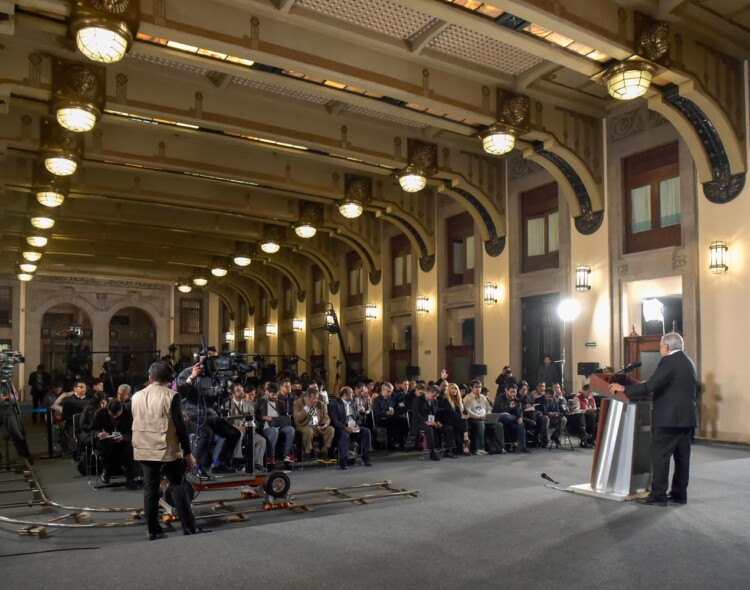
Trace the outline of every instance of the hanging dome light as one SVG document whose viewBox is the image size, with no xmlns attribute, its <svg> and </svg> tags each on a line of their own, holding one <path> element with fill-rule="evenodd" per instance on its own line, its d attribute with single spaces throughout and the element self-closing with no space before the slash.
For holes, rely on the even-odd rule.
<svg viewBox="0 0 750 590">
<path fill-rule="evenodd" d="M 271 240 L 265 240 L 260 246 L 262 251 L 269 254 L 274 254 L 280 250 L 280 246 L 277 241 Z"/>
<path fill-rule="evenodd" d="M 97 109 L 89 105 L 82 105 L 78 106 L 68 106 L 60 108 L 56 111 L 56 117 L 59 124 L 63 127 L 71 131 L 78 132 L 86 132 L 93 129 L 100 114 Z"/>
<path fill-rule="evenodd" d="M 410 165 L 397 174 L 399 182 L 403 190 L 407 192 L 417 192 L 423 189 L 426 185 L 427 179 L 422 170 L 418 166 Z"/>
<path fill-rule="evenodd" d="M 655 70 L 653 66 L 645 62 L 639 61 L 630 61 L 626 62 L 622 62 L 612 67 L 605 73 L 603 78 L 607 88 L 608 93 L 614 98 L 620 100 L 631 100 L 644 95 L 650 86 Z"/>
<path fill-rule="evenodd" d="M 30 262 L 36 262 L 41 259 L 43 253 L 36 251 L 28 250 L 23 252 L 22 253 L 22 257 L 26 260 Z"/>
<path fill-rule="evenodd" d="M 55 226 L 55 221 L 53 218 L 40 215 L 31 218 L 31 222 L 32 226 L 38 229 L 50 229 Z"/>
<path fill-rule="evenodd" d="M 96 26 L 91 26 L 79 29 L 76 34 L 76 43 L 78 48 L 85 56 L 94 61 L 102 63 L 113 63 L 122 59 L 127 51 L 129 45 L 132 40 L 132 36 L 126 37 L 124 32 Z"/>
<path fill-rule="evenodd" d="M 37 265 L 29 262 L 25 262 L 27 263 L 23 263 L 19 264 L 19 269 L 25 273 L 32 273 L 36 272 L 37 268 L 38 268 Z"/>
<path fill-rule="evenodd" d="M 233 259 L 234 263 L 241 267 L 245 267 L 251 264 L 252 261 L 250 257 L 245 255 L 236 255 Z"/>
<path fill-rule="evenodd" d="M 51 208 L 60 206 L 64 201 L 66 195 L 60 192 L 49 190 L 41 190 L 36 193 L 37 201 L 43 205 Z"/>
<path fill-rule="evenodd" d="M 501 155 L 509 152 L 514 148 L 515 142 L 515 134 L 511 129 L 500 125 L 492 125 L 484 132 L 479 135 L 485 152 L 494 155 Z"/>
<path fill-rule="evenodd" d="M 177 289 L 182 293 L 190 293 L 192 290 L 192 288 L 185 279 L 180 279 L 177 284 Z"/>
<path fill-rule="evenodd" d="M 45 167 L 49 172 L 58 176 L 70 176 L 77 170 L 78 162 L 70 156 L 57 155 L 45 159 Z"/>
<path fill-rule="evenodd" d="M 192 277 L 192 282 L 195 286 L 202 287 L 208 284 L 208 280 L 206 277 L 201 274 L 197 274 Z"/>
<path fill-rule="evenodd" d="M 228 273 L 228 265 L 219 257 L 215 257 L 211 269 L 211 274 L 217 277 L 225 277 Z"/>
<path fill-rule="evenodd" d="M 32 280 L 33 279 L 33 275 L 32 274 L 24 273 L 20 273 L 16 276 L 20 281 L 27 282 Z"/>
<path fill-rule="evenodd" d="M 47 245 L 48 239 L 47 237 L 37 234 L 33 234 L 26 237 L 27 243 L 31 246 L 41 248 Z"/>
<path fill-rule="evenodd" d="M 317 229 L 311 224 L 307 222 L 302 222 L 294 227 L 294 230 L 297 236 L 301 238 L 308 239 L 313 237 L 317 234 Z"/>
<path fill-rule="evenodd" d="M 363 207 L 362 203 L 355 199 L 347 198 L 338 203 L 338 208 L 341 215 L 348 219 L 355 219 L 362 215 L 363 211 Z"/>
<path fill-rule="evenodd" d="M 128 1 L 92 1 L 86 2 L 73 2 L 70 21 L 70 31 L 75 38 L 78 49 L 88 58 L 94 61 L 107 64 L 116 62 L 122 59 L 131 45 L 137 31 L 140 18 L 140 2 Z"/>
</svg>

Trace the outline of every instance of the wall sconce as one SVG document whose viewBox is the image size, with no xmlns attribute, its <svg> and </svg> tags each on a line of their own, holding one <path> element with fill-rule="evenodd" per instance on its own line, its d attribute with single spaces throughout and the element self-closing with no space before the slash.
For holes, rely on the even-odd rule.
<svg viewBox="0 0 750 590">
<path fill-rule="evenodd" d="M 278 329 L 276 324 L 274 324 L 270 323 L 266 325 L 266 335 L 269 336 L 273 336 L 277 335 Z"/>
<path fill-rule="evenodd" d="M 89 131 L 94 127 L 105 106 L 106 88 L 106 71 L 104 67 L 91 64 L 84 64 L 54 57 L 52 72 L 53 109 L 56 114 L 58 123 L 64 128 L 77 133 Z"/>
<path fill-rule="evenodd" d="M 260 246 L 262 251 L 268 254 L 273 254 L 279 251 L 280 247 L 280 242 L 282 238 L 282 231 L 280 227 L 268 224 L 264 224 L 263 229 L 263 238 Z"/>
<path fill-rule="evenodd" d="M 325 314 L 325 319 L 326 327 L 329 328 L 335 326 L 335 318 L 334 313 L 332 309 L 329 309 Z"/>
<path fill-rule="evenodd" d="M 591 281 L 592 275 L 592 271 L 590 267 L 582 265 L 576 266 L 576 290 L 579 292 L 583 292 L 591 290 L 592 286 Z"/>
<path fill-rule="evenodd" d="M 84 148 L 84 138 L 82 134 L 71 131 L 60 126 L 54 119 L 42 117 L 40 130 L 41 142 L 40 148 L 46 169 L 51 173 L 57 176 L 70 176 L 76 171 L 83 156 Z"/>
<path fill-rule="evenodd" d="M 425 142 L 416 139 L 408 138 L 407 143 L 407 155 L 408 165 L 403 169 L 397 172 L 396 175 L 403 190 L 407 192 L 417 192 L 423 189 L 426 185 L 428 176 L 437 173 L 437 144 Z"/>
<path fill-rule="evenodd" d="M 70 23 L 70 31 L 75 38 L 78 49 L 91 60 L 103 63 L 113 63 L 122 59 L 132 43 L 138 28 L 140 13 L 140 0 L 133 0 L 126 2 L 96 2 L 76 0 L 72 3 Z"/>
<path fill-rule="evenodd" d="M 425 314 L 429 313 L 430 309 L 430 304 L 429 299 L 425 296 L 419 295 L 416 299 L 416 310 L 418 314 Z"/>
<path fill-rule="evenodd" d="M 220 257 L 214 257 L 214 259 L 211 268 L 211 274 L 217 277 L 225 277 L 228 273 L 228 264 Z"/>
<path fill-rule="evenodd" d="M 499 299 L 499 289 L 497 285 L 491 282 L 486 282 L 484 285 L 484 304 L 491 305 L 497 303 Z"/>
<path fill-rule="evenodd" d="M 374 304 L 365 304 L 365 320 L 373 320 L 377 319 L 378 315 L 378 306 Z"/>
<path fill-rule="evenodd" d="M 178 280 L 177 287 L 178 291 L 182 293 L 189 293 L 193 290 L 191 286 L 186 280 L 182 278 Z"/>
<path fill-rule="evenodd" d="M 226 342 L 230 343 L 234 342 L 234 333 L 231 331 L 227 331 L 225 334 L 225 338 Z"/>
<path fill-rule="evenodd" d="M 292 323 L 292 327 L 293 331 L 298 332 L 299 332 L 303 330 L 303 320 L 300 318 L 293 318 Z"/>
<path fill-rule="evenodd" d="M 243 331 L 243 335 L 244 339 L 253 339 L 254 337 L 254 329 L 249 327 L 245 327 Z"/>
<path fill-rule="evenodd" d="M 721 241 L 713 241 L 709 247 L 709 270 L 715 274 L 720 274 L 728 270 L 727 257 L 728 248 L 725 242 Z"/>
</svg>

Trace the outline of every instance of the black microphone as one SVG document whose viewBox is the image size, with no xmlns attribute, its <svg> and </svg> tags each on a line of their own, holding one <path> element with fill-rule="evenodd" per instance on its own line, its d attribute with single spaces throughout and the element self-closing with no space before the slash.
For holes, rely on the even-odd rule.
<svg viewBox="0 0 750 590">
<path fill-rule="evenodd" d="M 626 373 L 631 371 L 636 368 L 638 368 L 642 366 L 642 362 L 634 362 L 627 365 L 618 371 L 620 373 Z"/>
<path fill-rule="evenodd" d="M 544 479 L 556 485 L 560 483 L 559 482 L 554 480 L 545 473 L 542 473 L 541 476 Z"/>
</svg>

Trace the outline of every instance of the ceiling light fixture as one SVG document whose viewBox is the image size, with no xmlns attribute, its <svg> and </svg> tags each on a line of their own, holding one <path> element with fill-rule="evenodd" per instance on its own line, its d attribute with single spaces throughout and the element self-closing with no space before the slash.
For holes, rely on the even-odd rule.
<svg viewBox="0 0 750 590">
<path fill-rule="evenodd" d="M 177 283 L 177 289 L 182 293 L 189 293 L 193 290 L 192 289 L 191 285 L 184 279 L 179 279 Z"/>
<path fill-rule="evenodd" d="M 313 237 L 317 234 L 317 229 L 310 223 L 306 222 L 302 222 L 294 226 L 295 234 L 301 238 L 308 239 Z"/>
<path fill-rule="evenodd" d="M 42 190 L 36 193 L 36 197 L 38 202 L 43 205 L 51 208 L 60 206 L 64 201 L 66 195 L 60 192 Z"/>
<path fill-rule="evenodd" d="M 514 148 L 516 139 L 515 132 L 511 129 L 499 124 L 494 124 L 485 131 L 481 133 L 479 137 L 482 141 L 483 148 L 485 152 L 494 155 L 501 155 L 509 152 Z"/>
<path fill-rule="evenodd" d="M 264 241 L 261 245 L 261 250 L 266 253 L 273 254 L 279 251 L 280 245 L 276 242 L 270 239 Z"/>
<path fill-rule="evenodd" d="M 348 219 L 355 219 L 362 215 L 363 211 L 363 204 L 357 200 L 349 198 L 346 198 L 338 203 L 338 208 L 341 215 Z"/>
<path fill-rule="evenodd" d="M 44 229 L 44 230 L 53 228 L 55 224 L 55 220 L 53 218 L 42 215 L 39 215 L 32 217 L 30 221 L 32 226 L 38 229 Z"/>
<path fill-rule="evenodd" d="M 72 6 L 70 24 L 70 31 L 75 38 L 78 49 L 91 60 L 102 63 L 113 63 L 122 59 L 131 45 L 137 32 L 140 15 L 140 0 L 92 1 L 75 0 Z"/>
<path fill-rule="evenodd" d="M 208 280 L 202 272 L 196 272 L 193 277 L 192 280 L 193 285 L 200 287 L 207 286 Z"/>
<path fill-rule="evenodd" d="M 618 63 L 610 68 L 605 72 L 603 77 L 608 93 L 614 98 L 620 100 L 631 100 L 643 96 L 649 88 L 654 74 L 656 70 L 654 66 L 646 62 L 640 61 L 627 61 Z"/>
<path fill-rule="evenodd" d="M 23 263 L 19 264 L 19 269 L 25 273 L 32 273 L 36 272 L 37 268 L 38 268 L 37 265 L 29 262 L 25 263 Z"/>
<path fill-rule="evenodd" d="M 217 277 L 225 277 L 228 273 L 228 265 L 224 262 L 218 257 L 215 257 L 211 269 L 211 274 Z"/>
<path fill-rule="evenodd" d="M 26 237 L 27 243 L 31 246 L 39 248 L 43 248 L 48 242 L 48 238 L 42 235 L 38 234 L 31 234 Z"/>
<path fill-rule="evenodd" d="M 402 189 L 407 192 L 417 192 L 421 190 L 426 186 L 427 180 L 424 172 L 418 166 L 410 165 L 398 173 L 397 178 Z"/>
<path fill-rule="evenodd" d="M 22 252 L 22 257 L 26 260 L 30 262 L 36 262 L 40 260 L 42 256 L 41 252 L 30 250 Z"/>
<path fill-rule="evenodd" d="M 91 64 L 84 64 L 58 58 L 54 58 L 52 71 L 53 107 L 58 123 L 67 130 L 78 133 L 89 131 L 94 127 L 104 108 L 106 92 L 106 73 L 105 68 Z"/>
<path fill-rule="evenodd" d="M 33 275 L 26 273 L 20 273 L 16 276 L 20 281 L 27 282 L 32 280 L 33 279 Z"/>
</svg>

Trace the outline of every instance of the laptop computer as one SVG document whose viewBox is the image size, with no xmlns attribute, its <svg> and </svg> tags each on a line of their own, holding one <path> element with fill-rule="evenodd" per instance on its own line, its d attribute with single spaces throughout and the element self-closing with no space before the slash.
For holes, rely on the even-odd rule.
<svg viewBox="0 0 750 590">
<path fill-rule="evenodd" d="M 500 413 L 488 413 L 486 416 L 485 420 L 485 424 L 495 424 L 498 422 L 501 415 Z"/>
<path fill-rule="evenodd" d="M 271 427 L 282 428 L 287 426 L 291 426 L 291 416 L 278 416 L 271 419 L 270 425 Z"/>
</svg>

